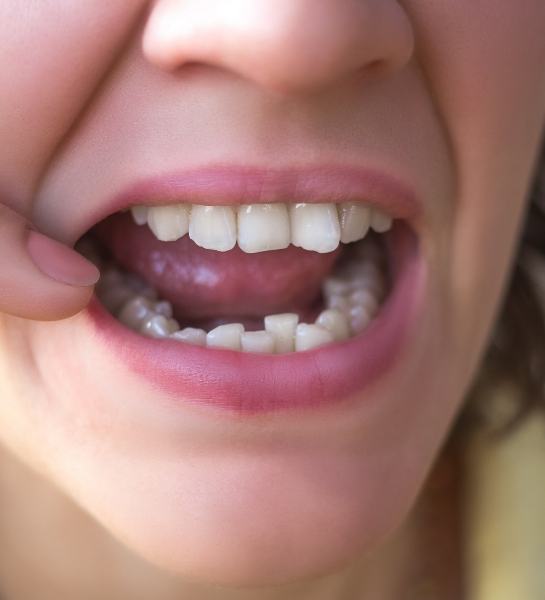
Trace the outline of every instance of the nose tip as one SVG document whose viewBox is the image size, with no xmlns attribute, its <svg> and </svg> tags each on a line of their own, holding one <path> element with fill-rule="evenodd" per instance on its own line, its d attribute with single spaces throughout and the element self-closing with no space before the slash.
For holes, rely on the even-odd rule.
<svg viewBox="0 0 545 600">
<path fill-rule="evenodd" d="M 365 72 L 388 73 L 401 68 L 410 60 L 414 46 L 413 30 L 407 15 L 396 0 L 158 0 L 151 12 L 144 35 L 143 46 L 144 54 L 153 65 L 166 70 L 177 70 L 189 63 L 200 63 L 222 68 L 269 89 L 285 93 L 318 91 L 351 77 L 360 76 Z"/>
</svg>

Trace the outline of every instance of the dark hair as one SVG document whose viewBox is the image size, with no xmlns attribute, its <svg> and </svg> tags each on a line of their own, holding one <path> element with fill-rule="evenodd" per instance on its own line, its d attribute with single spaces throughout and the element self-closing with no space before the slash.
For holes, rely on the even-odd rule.
<svg viewBox="0 0 545 600">
<path fill-rule="evenodd" d="M 456 432 L 473 427 L 485 427 L 492 436 L 505 436 L 536 411 L 545 409 L 545 313 L 543 309 L 545 298 L 539 288 L 543 283 L 536 276 L 536 271 L 545 267 L 545 142 L 538 157 L 536 177 L 529 199 L 529 207 L 511 278 L 488 350 L 477 378 L 455 428 Z"/>
</svg>

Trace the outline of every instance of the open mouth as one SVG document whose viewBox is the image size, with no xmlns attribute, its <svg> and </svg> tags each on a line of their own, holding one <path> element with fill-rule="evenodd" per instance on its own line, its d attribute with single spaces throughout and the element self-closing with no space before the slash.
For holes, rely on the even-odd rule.
<svg viewBox="0 0 545 600">
<path fill-rule="evenodd" d="M 284 353 L 306 351 L 360 334 L 375 319 L 388 292 L 390 276 L 385 237 L 392 227 L 392 217 L 362 204 L 292 204 L 277 203 L 234 206 L 172 205 L 147 207 L 142 205 L 131 207 L 132 219 L 128 212 L 110 217 L 93 228 L 80 247 L 102 269 L 103 275 L 97 290 L 98 299 L 121 323 L 144 336 L 177 340 L 182 343 L 247 352 Z"/>
<path fill-rule="evenodd" d="M 421 283 L 418 238 L 408 220 L 385 207 L 366 201 L 315 202 L 283 201 L 247 203 L 212 204 L 191 203 L 181 195 L 132 199 L 94 226 L 78 241 L 78 249 L 100 267 L 102 275 L 90 313 L 99 330 L 107 331 L 134 371 L 171 393 L 246 412 L 309 406 L 343 399 L 377 377 L 393 363 L 412 318 Z"/>
</svg>

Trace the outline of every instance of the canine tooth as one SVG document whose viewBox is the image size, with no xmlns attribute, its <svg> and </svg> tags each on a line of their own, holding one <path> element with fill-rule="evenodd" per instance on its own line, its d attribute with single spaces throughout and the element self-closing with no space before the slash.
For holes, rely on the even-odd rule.
<svg viewBox="0 0 545 600">
<path fill-rule="evenodd" d="M 130 210 L 134 221 L 137 225 L 144 225 L 147 223 L 148 215 L 148 207 L 140 205 L 136 206 L 132 206 Z"/>
<path fill-rule="evenodd" d="M 316 324 L 330 332 L 336 341 L 344 340 L 350 338 L 350 328 L 346 317 L 341 311 L 334 309 L 330 309 L 322 312 L 316 320 Z"/>
<path fill-rule="evenodd" d="M 325 345 L 334 341 L 333 334 L 327 330 L 315 324 L 300 323 L 296 328 L 295 345 L 295 350 L 299 352 L 319 347 Z"/>
<path fill-rule="evenodd" d="M 173 317 L 173 308 L 171 303 L 167 301 L 159 301 L 161 302 L 156 302 L 153 306 L 154 313 L 164 316 L 169 319 Z"/>
<path fill-rule="evenodd" d="M 245 253 L 254 253 L 287 248 L 291 243 L 290 222 L 288 211 L 285 204 L 254 204 L 254 205 L 241 205 L 238 210 L 238 245 Z"/>
<path fill-rule="evenodd" d="M 365 329 L 370 322 L 372 318 L 371 316 L 365 307 L 360 305 L 355 305 L 350 309 L 349 313 L 349 317 L 352 333 L 357 333 Z"/>
<path fill-rule="evenodd" d="M 200 346 L 206 346 L 206 341 L 207 335 L 205 330 L 189 327 L 179 331 L 174 332 L 170 337 L 179 341 L 184 342 L 188 344 Z"/>
<path fill-rule="evenodd" d="M 208 347 L 217 348 L 223 348 L 235 350 L 241 350 L 241 337 L 244 332 L 244 328 L 242 324 L 225 324 L 217 327 L 209 332 L 208 331 L 206 343 Z"/>
<path fill-rule="evenodd" d="M 284 353 L 293 352 L 295 345 L 295 333 L 299 320 L 299 316 L 294 313 L 285 313 L 281 314 L 270 315 L 265 317 L 264 322 L 265 330 L 273 336 L 274 340 L 274 349 L 276 353 Z"/>
<path fill-rule="evenodd" d="M 148 299 L 142 296 L 136 296 L 124 304 L 117 316 L 118 320 L 128 327 L 137 331 L 138 331 L 143 324 L 145 320 L 150 318 L 154 315 L 152 302 Z"/>
<path fill-rule="evenodd" d="M 391 229 L 393 221 L 391 217 L 380 210 L 376 208 L 372 210 L 371 221 L 371 228 L 378 233 L 382 233 L 386 232 Z"/>
<path fill-rule="evenodd" d="M 300 203 L 290 206 L 292 244 L 307 250 L 322 253 L 332 252 L 338 247 L 340 240 L 340 227 L 336 205 L 331 203 L 313 204 Z"/>
<path fill-rule="evenodd" d="M 173 319 L 169 319 L 161 315 L 155 315 L 143 323 L 140 329 L 141 333 L 149 337 L 156 338 L 166 338 L 179 329 L 179 323 Z"/>
<path fill-rule="evenodd" d="M 351 243 L 363 239 L 366 235 L 369 229 L 371 221 L 371 209 L 359 203 L 341 203 L 339 206 L 339 219 L 341 231 L 341 241 L 344 243 Z"/>
<path fill-rule="evenodd" d="M 160 241 L 169 242 L 175 241 L 183 237 L 189 230 L 189 209 L 187 205 L 180 204 L 178 205 L 154 206 L 149 208 L 147 218 L 148 226 L 154 234 Z"/>
<path fill-rule="evenodd" d="M 189 226 L 189 236 L 198 246 L 207 249 L 225 252 L 231 250 L 235 245 L 237 241 L 237 232 L 236 217 L 233 208 L 226 206 L 210 206 L 194 205 L 191 210 Z"/>
<path fill-rule="evenodd" d="M 243 352 L 262 353 L 274 353 L 275 340 L 272 334 L 266 331 L 253 331 L 251 332 L 246 332 L 241 335 L 241 347 Z"/>
</svg>

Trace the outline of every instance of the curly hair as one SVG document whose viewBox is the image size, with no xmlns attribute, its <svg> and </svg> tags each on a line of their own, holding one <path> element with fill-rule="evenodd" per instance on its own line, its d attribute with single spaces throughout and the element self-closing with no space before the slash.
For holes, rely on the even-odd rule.
<svg viewBox="0 0 545 600">
<path fill-rule="evenodd" d="M 541 260 L 545 260 L 545 142 L 541 148 L 536 176 L 529 199 L 529 206 L 510 283 L 481 369 L 454 430 L 456 432 L 473 427 L 485 427 L 491 435 L 501 437 L 507 435 L 531 414 L 545 409 L 545 317 L 543 292 L 539 288 L 543 283 L 536 279 L 536 267 L 543 267 L 545 263 L 539 264 Z"/>
</svg>

